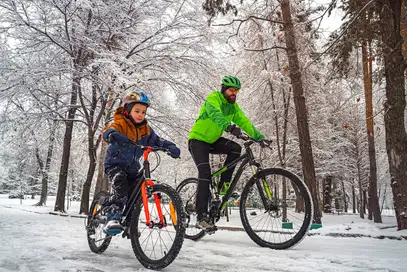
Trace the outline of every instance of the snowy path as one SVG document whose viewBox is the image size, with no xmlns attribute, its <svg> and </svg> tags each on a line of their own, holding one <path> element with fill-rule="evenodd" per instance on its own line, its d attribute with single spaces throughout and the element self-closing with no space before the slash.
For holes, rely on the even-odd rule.
<svg viewBox="0 0 407 272">
<path fill-rule="evenodd" d="M 407 242 L 387 239 L 382 240 L 367 238 L 335 238 L 320 236 L 307 237 L 300 245 L 293 249 L 284 251 L 276 251 L 259 247 L 243 232 L 218 231 L 215 235 L 209 236 L 198 242 L 186 240 L 178 258 L 168 267 L 163 271 L 302 271 L 406 271 L 407 261 Z M 101 255 L 94 254 L 89 250 L 86 239 L 86 235 L 82 219 L 34 213 L 4 207 L 0 205 L 0 229 L 2 236 L 0 244 L 0 271 L 71 271 L 75 272 L 94 271 L 147 271 L 136 259 L 131 249 L 130 241 L 120 238 L 115 238 L 106 252 Z"/>
</svg>

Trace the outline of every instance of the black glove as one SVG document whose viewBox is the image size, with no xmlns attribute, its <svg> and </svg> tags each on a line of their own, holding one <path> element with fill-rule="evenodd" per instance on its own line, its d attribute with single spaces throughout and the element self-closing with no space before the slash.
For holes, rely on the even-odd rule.
<svg viewBox="0 0 407 272">
<path fill-rule="evenodd" d="M 229 125 L 227 129 L 227 133 L 228 132 L 237 137 L 241 136 L 242 133 L 240 128 L 235 125 Z"/>
</svg>

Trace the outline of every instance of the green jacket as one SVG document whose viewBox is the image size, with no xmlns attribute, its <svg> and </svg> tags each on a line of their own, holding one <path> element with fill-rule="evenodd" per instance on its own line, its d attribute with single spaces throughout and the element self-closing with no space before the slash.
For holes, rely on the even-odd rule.
<svg viewBox="0 0 407 272">
<path fill-rule="evenodd" d="M 233 122 L 243 130 L 251 137 L 255 139 L 263 139 L 264 137 L 253 125 L 248 118 L 247 118 L 239 107 L 237 103 L 232 104 L 228 102 L 221 92 L 217 91 L 213 91 L 206 99 L 205 102 L 201 108 L 199 116 L 192 128 L 190 133 L 188 139 L 194 139 L 206 142 L 211 144 L 218 140 L 229 125 Z"/>
</svg>

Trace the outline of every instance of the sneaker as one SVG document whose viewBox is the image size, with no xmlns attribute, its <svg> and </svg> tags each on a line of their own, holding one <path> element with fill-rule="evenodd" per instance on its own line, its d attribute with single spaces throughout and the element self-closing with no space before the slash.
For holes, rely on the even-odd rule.
<svg viewBox="0 0 407 272">
<path fill-rule="evenodd" d="M 121 233 L 124 229 L 121 224 L 120 224 L 118 220 L 111 220 L 104 226 L 103 230 L 106 234 L 111 235 L 115 235 Z"/>
<path fill-rule="evenodd" d="M 103 230 L 106 234 L 111 235 L 115 235 L 119 233 L 124 229 L 122 225 L 120 223 L 121 216 L 122 216 L 120 207 L 116 205 L 112 205 L 109 210 L 111 211 L 107 214 L 107 223 L 104 227 Z"/>
</svg>

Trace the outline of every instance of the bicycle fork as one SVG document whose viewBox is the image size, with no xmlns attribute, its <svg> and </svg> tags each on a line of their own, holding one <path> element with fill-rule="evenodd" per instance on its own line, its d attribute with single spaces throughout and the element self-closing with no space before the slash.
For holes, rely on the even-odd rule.
<svg viewBox="0 0 407 272">
<path fill-rule="evenodd" d="M 148 154 L 153 151 L 150 146 L 144 150 L 144 159 L 145 179 L 141 185 L 141 192 L 142 202 L 143 202 L 146 221 L 146 225 L 150 227 L 150 228 L 154 227 L 157 223 L 152 222 L 151 219 L 148 204 L 148 199 L 151 195 L 152 190 L 155 183 L 151 180 L 150 171 L 150 166 L 148 160 Z M 160 228 L 168 226 L 163 214 L 161 206 L 161 200 L 159 194 L 154 194 L 154 202 L 156 206 L 159 219 L 159 223 L 158 224 Z M 177 223 L 175 209 L 172 202 L 169 202 L 170 210 L 170 216 L 175 227 Z"/>
<path fill-rule="evenodd" d="M 272 189 L 270 188 L 266 179 L 264 178 L 259 178 L 258 176 L 259 168 L 256 168 L 253 164 L 252 166 L 252 170 L 255 176 L 254 179 L 260 195 L 262 201 L 266 210 L 267 211 L 271 210 L 273 207 L 272 203 L 273 195 Z"/>
<path fill-rule="evenodd" d="M 150 193 L 149 191 L 154 185 L 153 181 L 149 180 L 144 181 L 141 186 L 142 198 L 145 213 L 146 223 L 149 227 L 153 227 L 155 223 L 151 221 L 151 219 L 148 204 L 148 200 Z M 159 219 L 160 223 L 160 227 L 166 227 L 167 223 L 163 214 L 162 210 L 160 197 L 158 194 L 154 194 L 154 202 L 156 206 Z M 170 214 L 173 225 L 176 226 L 177 222 L 176 219 L 176 213 L 172 202 L 173 201 L 169 202 Z"/>
</svg>

